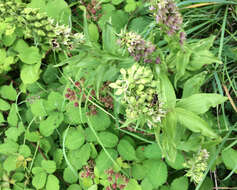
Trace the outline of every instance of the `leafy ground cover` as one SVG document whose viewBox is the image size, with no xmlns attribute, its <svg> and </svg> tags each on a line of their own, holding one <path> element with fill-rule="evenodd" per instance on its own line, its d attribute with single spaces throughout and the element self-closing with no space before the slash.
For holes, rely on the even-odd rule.
<svg viewBox="0 0 237 190">
<path fill-rule="evenodd" d="M 87 1 L 65 0 L 0 0 L 0 184 L 0 190 L 26 190 L 35 189 L 58 190 L 190 190 L 237 189 L 237 162 L 236 137 L 237 125 L 236 108 L 237 16 L 237 5 L 236 1 L 216 0 L 193 1 L 153 0 L 149 1 L 119 0 Z"/>
</svg>

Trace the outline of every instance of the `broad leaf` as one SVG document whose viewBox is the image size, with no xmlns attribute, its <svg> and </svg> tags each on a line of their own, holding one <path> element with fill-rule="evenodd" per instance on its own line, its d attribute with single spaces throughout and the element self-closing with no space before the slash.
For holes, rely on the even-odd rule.
<svg viewBox="0 0 237 190">
<path fill-rule="evenodd" d="M 108 148 L 112 148 L 116 146 L 118 142 L 118 137 L 114 134 L 110 132 L 100 132 L 98 135 L 101 141 L 104 146 L 104 147 Z"/>
<path fill-rule="evenodd" d="M 214 107 L 226 101 L 228 98 L 218 94 L 210 93 L 201 93 L 199 94 L 195 94 L 186 98 L 184 98 L 179 101 L 178 101 L 176 106 L 193 112 L 197 114 L 202 114 L 206 112 L 212 107 Z"/>
<path fill-rule="evenodd" d="M 151 144 L 145 147 L 144 151 L 144 155 L 146 158 L 155 159 L 161 159 L 162 157 L 162 153 L 160 148 L 157 143 L 153 143 L 155 144 Z"/>
<path fill-rule="evenodd" d="M 46 190 L 59 190 L 60 189 L 59 184 L 59 180 L 53 175 L 49 175 L 47 179 L 46 188 Z"/>
<path fill-rule="evenodd" d="M 41 61 L 41 56 L 39 52 L 39 49 L 36 47 L 30 47 L 25 49 L 23 50 L 25 51 L 20 52 L 19 57 L 21 60 L 23 62 L 27 64 L 31 64 L 40 63 Z"/>
<path fill-rule="evenodd" d="M 21 70 L 20 76 L 22 81 L 23 81 L 24 84 L 31 84 L 38 80 L 39 78 L 40 72 L 40 68 L 41 64 L 39 63 L 32 65 L 23 65 L 23 66 Z"/>
<path fill-rule="evenodd" d="M 235 169 L 235 173 L 237 173 L 237 151 L 232 148 L 230 148 L 224 151 L 222 151 L 222 159 L 226 167 L 231 170 Z"/>
<path fill-rule="evenodd" d="M 212 138 L 216 138 L 219 136 L 209 127 L 208 123 L 201 118 L 199 116 L 192 112 L 184 109 L 182 108 L 175 108 L 176 114 L 177 114 L 178 122 L 184 126 L 185 127 L 194 132 L 200 133 L 205 136 Z"/>
<path fill-rule="evenodd" d="M 120 155 L 123 159 L 124 160 L 136 160 L 136 153 L 134 147 L 128 142 L 130 141 L 124 140 L 120 140 L 119 145 L 118 143 L 117 149 Z"/>
<path fill-rule="evenodd" d="M 172 181 L 170 189 L 172 190 L 176 190 L 180 189 L 184 190 L 188 190 L 188 186 L 189 186 L 188 182 L 188 178 L 184 176 L 177 178 Z"/>
<path fill-rule="evenodd" d="M 66 148 L 71 149 L 69 150 L 74 150 L 78 148 L 84 144 L 85 140 L 85 136 L 83 128 L 80 126 L 76 127 L 78 128 L 70 128 L 67 133 L 66 139 L 65 140 L 65 144 Z"/>
<path fill-rule="evenodd" d="M 44 172 L 39 172 L 41 173 L 36 173 L 32 180 L 32 184 L 36 189 L 40 189 L 44 187 L 46 182 L 47 174 Z"/>
<path fill-rule="evenodd" d="M 14 101 L 16 100 L 17 94 L 16 90 L 14 89 L 12 83 L 9 85 L 5 85 L 0 87 L 0 94 L 2 97 L 2 98 Z"/>
<path fill-rule="evenodd" d="M 55 172 L 56 170 L 56 163 L 54 161 L 50 160 L 42 160 L 41 165 L 42 169 L 43 167 L 47 173 L 51 174 Z"/>
<path fill-rule="evenodd" d="M 31 110 L 34 115 L 34 116 L 41 117 L 45 116 L 47 115 L 44 105 L 44 100 L 42 99 L 38 99 L 34 101 L 32 105 L 31 103 Z"/>
</svg>

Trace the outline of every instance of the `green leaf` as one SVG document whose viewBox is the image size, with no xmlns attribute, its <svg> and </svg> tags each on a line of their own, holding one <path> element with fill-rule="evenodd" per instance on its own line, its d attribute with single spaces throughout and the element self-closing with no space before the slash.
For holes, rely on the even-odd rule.
<svg viewBox="0 0 237 190">
<path fill-rule="evenodd" d="M 99 110 L 96 115 L 93 115 L 89 116 L 90 123 L 91 127 L 95 129 L 97 131 L 102 131 L 108 128 L 109 126 L 110 128 L 111 122 L 110 117 L 105 113 L 103 111 Z"/>
<path fill-rule="evenodd" d="M 133 177 L 137 180 L 142 180 L 146 175 L 146 168 L 142 165 L 140 164 L 136 164 L 132 166 L 132 177 Z"/>
<path fill-rule="evenodd" d="M 126 186 L 124 190 L 141 190 L 143 189 L 139 186 L 137 181 L 133 179 L 130 179 L 128 184 Z"/>
<path fill-rule="evenodd" d="M 120 140 L 119 145 L 118 143 L 117 149 L 120 155 L 123 159 L 124 160 L 136 160 L 136 153 L 134 147 L 128 142 L 130 141 L 124 140 Z"/>
<path fill-rule="evenodd" d="M 110 132 L 101 132 L 98 134 L 99 138 L 104 146 L 104 147 L 108 148 L 112 148 L 116 146 L 118 142 L 118 137 L 114 134 Z"/>
<path fill-rule="evenodd" d="M 227 169 L 231 170 L 235 169 L 235 173 L 237 173 L 237 151 L 232 148 L 230 148 L 224 151 L 222 151 L 222 159 Z"/>
<path fill-rule="evenodd" d="M 129 13 L 135 11 L 135 10 L 137 6 L 136 7 L 136 2 L 134 0 L 130 0 L 129 3 L 128 3 L 125 5 L 124 10 Z"/>
<path fill-rule="evenodd" d="M 16 170 L 17 166 L 16 167 L 17 161 L 17 156 L 13 155 L 12 156 L 8 156 L 4 162 L 3 163 L 3 167 L 8 173 L 12 171 Z"/>
<path fill-rule="evenodd" d="M 146 160 L 144 163 L 144 165 L 146 168 L 148 172 L 146 173 L 146 177 L 149 181 L 152 184 L 153 188 L 157 188 L 166 182 L 168 173 L 166 164 L 163 161 L 159 160 Z"/>
<path fill-rule="evenodd" d="M 1 112 L 0 113 L 0 124 L 4 122 L 5 122 L 5 120 Z"/>
<path fill-rule="evenodd" d="M 112 157 L 110 158 L 103 149 L 102 151 L 101 151 L 95 161 L 96 162 L 96 166 L 100 174 L 103 174 L 105 170 L 106 170 L 112 167 L 113 163 L 111 159 L 116 160 L 118 154 L 117 153 L 114 149 L 106 149 L 108 154 Z"/>
<path fill-rule="evenodd" d="M 188 190 L 188 185 L 189 187 L 188 182 L 188 178 L 184 176 L 177 178 L 172 181 L 170 189 L 172 190 L 176 190 L 180 189 L 184 190 Z"/>
<path fill-rule="evenodd" d="M 95 135 L 91 129 L 92 128 L 87 127 L 85 130 L 85 137 L 87 142 L 97 142 L 97 139 Z"/>
<path fill-rule="evenodd" d="M 18 138 L 19 134 L 18 133 L 18 128 L 14 127 L 11 127 L 6 130 L 5 134 L 7 137 L 7 138 L 12 140 L 16 142 Z"/>
<path fill-rule="evenodd" d="M 91 41 L 96 42 L 97 42 L 99 38 L 99 34 L 97 26 L 93 23 L 90 23 L 88 26 L 89 37 Z"/>
<path fill-rule="evenodd" d="M 68 166 L 66 169 L 65 167 L 63 174 L 63 180 L 64 178 L 65 182 L 70 183 L 75 183 L 78 179 L 78 177 L 74 175 L 74 174 L 70 168 Z"/>
<path fill-rule="evenodd" d="M 74 150 L 78 148 L 82 145 L 84 144 L 85 140 L 85 136 L 83 128 L 80 126 L 76 127 L 78 128 L 70 128 L 68 131 L 65 141 L 65 147 L 71 150 Z"/>
<path fill-rule="evenodd" d="M 31 105 L 31 110 L 34 115 L 35 116 L 39 117 L 43 117 L 47 115 L 44 105 L 44 100 L 42 99 L 38 99 L 34 101 Z"/>
<path fill-rule="evenodd" d="M 117 30 L 115 31 L 119 33 L 124 27 L 128 22 L 129 17 L 128 13 L 125 13 L 125 12 L 121 10 L 116 10 L 118 11 L 114 11 L 111 17 L 112 21 L 112 23 L 113 27 Z"/>
<path fill-rule="evenodd" d="M 56 170 L 56 163 L 54 161 L 50 160 L 42 160 L 41 165 L 42 169 L 43 167 L 47 173 L 51 174 L 55 172 Z"/>
<path fill-rule="evenodd" d="M 8 155 L 8 154 L 12 154 L 17 152 L 18 148 L 18 144 L 15 142 L 10 140 L 2 144 L 0 144 L 0 153 Z"/>
<path fill-rule="evenodd" d="M 57 78 L 59 74 L 58 75 L 59 71 L 58 73 L 58 68 L 55 68 L 53 64 L 49 64 L 45 70 L 42 76 L 43 81 L 47 84 L 53 83 L 53 82 L 57 81 L 58 78 Z"/>
<path fill-rule="evenodd" d="M 166 75 L 161 73 L 160 75 L 159 73 L 159 76 L 161 80 L 161 89 L 162 97 L 164 101 L 166 106 L 171 109 L 175 107 L 176 103 L 176 96 L 174 90 L 174 89 L 171 83 Z"/>
<path fill-rule="evenodd" d="M 39 52 L 39 49 L 36 47 L 31 47 L 24 49 L 24 51 L 20 52 L 19 57 L 21 60 L 23 62 L 27 64 L 30 64 L 41 63 L 41 56 Z"/>
<path fill-rule="evenodd" d="M 117 5 L 118 5 L 124 1 L 125 0 L 112 0 L 112 4 Z"/>
<path fill-rule="evenodd" d="M 177 114 L 178 122 L 184 126 L 185 127 L 192 131 L 197 133 L 201 133 L 201 134 L 210 138 L 218 138 L 218 135 L 209 127 L 208 123 L 201 118 L 197 115 L 192 112 L 185 110 L 181 108 L 175 108 L 176 114 Z"/>
<path fill-rule="evenodd" d="M 186 98 L 194 94 L 196 94 L 200 92 L 200 89 L 203 84 L 206 77 L 207 72 L 205 71 L 195 75 L 187 80 L 184 84 L 182 98 Z"/>
<path fill-rule="evenodd" d="M 10 125 L 16 127 L 18 123 L 18 117 L 16 107 L 17 106 L 15 103 L 11 105 L 11 108 L 7 118 L 7 120 L 9 124 Z"/>
<path fill-rule="evenodd" d="M 59 180 L 53 175 L 49 175 L 47 179 L 46 188 L 46 190 L 59 190 L 60 189 L 59 184 Z"/>
<path fill-rule="evenodd" d="M 28 146 L 23 144 L 24 145 L 20 145 L 19 150 L 18 152 L 26 158 L 30 156 L 31 156 L 31 150 Z"/>
<path fill-rule="evenodd" d="M 63 96 L 60 93 L 52 91 L 52 93 L 51 91 L 48 97 L 48 104 L 47 104 L 51 111 L 52 110 L 56 110 L 54 109 L 62 111 L 64 100 Z M 46 108 L 48 109 L 49 109 L 49 108 Z"/>
<path fill-rule="evenodd" d="M 36 189 L 40 189 L 44 187 L 46 182 L 47 174 L 44 172 L 38 172 L 40 173 L 36 173 L 32 180 L 32 184 Z"/>
<path fill-rule="evenodd" d="M 53 134 L 54 130 L 57 129 L 62 122 L 64 118 L 64 115 L 62 113 L 58 112 L 54 112 L 50 114 L 47 118 L 47 119 L 41 121 L 40 123 L 39 130 L 40 128 L 40 133 L 46 137 L 51 136 L 49 135 Z"/>
<path fill-rule="evenodd" d="M 146 179 L 142 180 L 141 186 L 142 188 L 142 190 L 153 190 L 153 187 L 148 178 L 144 178 Z"/>
<path fill-rule="evenodd" d="M 62 149 L 58 148 L 54 151 L 53 155 L 53 159 L 56 163 L 57 166 L 60 166 L 63 160 L 63 153 Z"/>
<path fill-rule="evenodd" d="M 70 124 L 75 124 L 73 125 L 78 124 L 85 123 L 86 121 L 86 110 L 85 108 L 81 108 L 81 114 L 79 108 L 74 106 L 75 105 L 71 102 L 72 103 L 68 103 L 66 107 L 66 115 L 68 119 Z"/>
<path fill-rule="evenodd" d="M 103 47 L 104 50 L 113 54 L 115 54 L 117 48 L 119 47 L 116 40 L 115 32 L 113 28 L 110 23 L 105 23 L 102 33 Z"/>
<path fill-rule="evenodd" d="M 89 161 L 91 150 L 90 143 L 89 145 L 88 143 L 84 145 L 78 149 L 74 150 L 70 150 L 68 154 L 68 159 L 72 165 L 73 165 L 76 170 L 81 169 L 85 164 L 86 166 L 88 159 Z"/>
<path fill-rule="evenodd" d="M 139 16 L 141 17 L 136 17 L 129 22 L 128 29 L 129 27 L 129 31 L 133 31 L 138 33 L 142 33 L 147 27 L 151 22 L 150 17 L 144 16 Z"/>
<path fill-rule="evenodd" d="M 16 90 L 13 88 L 12 83 L 9 85 L 5 85 L 0 87 L 0 94 L 2 97 L 2 98 L 14 101 L 16 100 L 17 94 Z"/>
<path fill-rule="evenodd" d="M 39 63 L 32 65 L 23 65 L 23 66 L 21 70 L 20 77 L 24 84 L 31 84 L 38 80 L 39 78 L 40 72 L 40 68 L 41 64 Z"/>
<path fill-rule="evenodd" d="M 200 188 L 200 190 L 206 190 L 213 189 L 214 185 L 213 186 L 213 181 L 208 177 L 206 177 Z"/>
<path fill-rule="evenodd" d="M 151 144 L 145 147 L 144 152 L 144 154 L 146 158 L 155 159 L 161 159 L 162 157 L 162 153 L 160 148 L 157 143 L 153 143 L 155 144 Z"/>
<path fill-rule="evenodd" d="M 0 98 L 0 111 L 6 111 L 10 109 L 10 104 L 4 100 Z"/>
<path fill-rule="evenodd" d="M 23 53 L 25 49 L 28 49 L 29 47 L 27 43 L 22 39 L 18 39 L 15 44 L 13 48 L 16 52 L 21 53 Z"/>
<path fill-rule="evenodd" d="M 8 47 L 12 46 L 15 41 L 17 36 L 15 32 L 13 34 L 9 35 L 3 35 L 2 40 L 4 45 Z"/>
<path fill-rule="evenodd" d="M 174 162 L 170 161 L 171 160 L 166 159 L 167 164 L 171 167 L 177 170 L 183 169 L 185 167 L 183 165 L 185 161 L 184 158 L 183 154 L 179 153 L 177 153 L 176 157 Z"/>
<path fill-rule="evenodd" d="M 198 94 L 195 94 L 186 98 L 184 98 L 177 102 L 177 107 L 179 107 L 193 112 L 197 114 L 202 114 L 206 112 L 211 108 L 209 107 L 214 107 L 226 101 L 228 98 L 218 94 L 212 93 L 202 93 Z"/>
<path fill-rule="evenodd" d="M 80 185 L 76 184 L 74 184 L 70 185 L 67 189 L 68 190 L 81 190 L 81 189 Z"/>
</svg>

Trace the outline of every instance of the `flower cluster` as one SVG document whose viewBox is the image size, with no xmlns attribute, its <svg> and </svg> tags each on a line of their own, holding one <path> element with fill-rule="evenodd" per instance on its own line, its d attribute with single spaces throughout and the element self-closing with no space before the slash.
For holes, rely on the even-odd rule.
<svg viewBox="0 0 237 190">
<path fill-rule="evenodd" d="M 123 190 L 127 185 L 129 181 L 129 179 L 125 176 L 118 172 L 116 172 L 112 169 L 110 169 L 106 171 L 107 176 L 108 175 L 107 179 L 110 185 L 106 187 L 106 190 L 116 190 L 118 189 Z"/>
<path fill-rule="evenodd" d="M 209 155 L 206 149 L 203 149 L 199 151 L 198 154 L 184 164 L 184 167 L 188 168 L 186 175 L 187 176 L 191 178 L 191 180 L 195 182 L 195 183 L 199 183 L 202 179 L 204 177 L 204 173 L 207 168 L 207 162 Z"/>
<path fill-rule="evenodd" d="M 121 95 L 121 103 L 126 106 L 126 115 L 127 119 L 132 120 L 137 120 L 142 118 L 145 119 L 149 127 L 153 126 L 152 125 L 160 122 L 162 117 L 166 116 L 166 112 L 164 109 L 164 104 L 161 97 L 159 95 L 157 88 L 159 85 L 159 81 L 154 79 L 152 72 L 150 67 L 141 66 L 136 62 L 132 67 L 127 70 L 123 69 L 120 70 L 121 74 L 121 79 L 116 81 L 115 83 L 111 83 L 109 87 L 116 89 L 115 95 Z"/>
<path fill-rule="evenodd" d="M 185 34 L 184 32 L 180 32 L 183 21 L 181 14 L 180 14 L 176 5 L 174 1 L 172 0 L 162 0 L 158 3 L 157 1 L 152 1 L 150 6 L 149 9 L 153 14 L 157 23 L 158 24 L 159 24 L 164 31 L 170 36 L 174 35 L 178 33 L 179 33 L 180 37 L 180 41 L 182 44 L 185 39 Z"/>
<path fill-rule="evenodd" d="M 160 63 L 160 59 L 157 55 L 157 49 L 155 45 L 148 41 L 146 41 L 139 35 L 133 32 L 127 32 L 127 33 L 122 31 L 119 35 L 120 37 L 120 39 L 118 41 L 119 45 L 123 48 L 127 49 L 130 55 L 134 57 L 135 61 L 139 62 L 150 63 Z"/>
<path fill-rule="evenodd" d="M 86 102 L 87 96 L 85 89 L 85 84 L 84 86 L 85 81 L 83 77 L 80 81 L 77 81 L 74 83 L 76 88 L 75 89 L 67 88 L 65 95 L 65 98 L 69 100 L 70 102 L 74 102 L 74 106 L 77 107 L 79 106 L 79 102 L 78 104 L 79 99 L 78 97 L 82 96 L 82 103 Z M 107 82 L 105 82 L 99 91 L 99 99 L 101 104 L 107 109 L 108 109 L 112 110 L 114 106 L 113 103 L 113 99 L 109 94 L 108 92 L 109 88 L 109 83 Z M 97 113 L 96 106 L 89 101 L 87 104 L 87 106 L 89 110 L 88 115 L 96 115 Z M 90 95 L 88 96 L 89 100 L 93 101 L 93 99 L 96 99 L 96 93 L 94 89 L 93 88 L 90 92 Z M 91 89 L 91 86 L 89 86 L 88 89 Z"/>
<path fill-rule="evenodd" d="M 95 179 L 94 170 L 95 164 L 93 160 L 89 160 L 88 163 L 89 164 L 85 166 L 84 165 L 83 170 L 81 174 L 81 177 L 84 178 L 88 178 L 89 177 L 93 179 L 94 177 Z"/>
<path fill-rule="evenodd" d="M 46 44 L 51 46 L 55 48 L 72 47 L 76 43 L 83 43 L 84 39 L 84 35 L 79 33 L 73 34 L 68 26 L 61 25 L 55 24 L 54 20 L 48 17 L 45 13 L 41 13 L 39 9 L 31 8 L 27 7 L 27 5 L 23 3 L 18 3 L 14 1 L 8 1 L 4 3 L 0 3 L 0 22 L 5 23 L 6 27 L 5 32 L 6 35 L 10 35 L 14 33 L 17 29 L 24 30 L 24 38 L 34 38 L 39 43 Z"/>
<path fill-rule="evenodd" d="M 87 10 L 87 19 L 91 19 L 96 22 L 97 21 L 99 20 L 102 15 L 101 12 L 101 8 L 102 8 L 100 4 L 95 0 L 91 0 L 91 2 L 87 4 L 86 8 Z"/>
</svg>

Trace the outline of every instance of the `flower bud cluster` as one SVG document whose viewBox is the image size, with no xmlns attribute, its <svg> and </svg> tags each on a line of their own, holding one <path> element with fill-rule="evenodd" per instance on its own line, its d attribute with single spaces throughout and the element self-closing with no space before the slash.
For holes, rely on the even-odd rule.
<svg viewBox="0 0 237 190">
<path fill-rule="evenodd" d="M 208 164 L 207 162 L 208 160 L 209 155 L 206 149 L 203 149 L 199 151 L 198 154 L 184 164 L 184 167 L 188 168 L 186 175 L 187 176 L 191 178 L 191 180 L 195 182 L 195 183 L 199 183 L 202 179 L 204 177 L 204 173 L 207 168 Z"/>
<path fill-rule="evenodd" d="M 55 24 L 53 19 L 49 18 L 45 13 L 41 13 L 39 9 L 31 8 L 27 7 L 27 5 L 23 3 L 18 3 L 14 1 L 8 1 L 4 3 L 0 3 L 0 21 L 6 23 L 11 26 L 11 27 L 6 30 L 6 35 L 10 35 L 15 32 L 17 28 L 24 30 L 24 38 L 36 38 L 39 43 L 46 44 L 54 47 L 55 48 L 72 47 L 74 43 L 83 43 L 84 39 L 84 35 L 79 33 L 73 34 L 68 26 Z"/>
<path fill-rule="evenodd" d="M 129 181 L 129 179 L 125 176 L 118 172 L 116 172 L 112 169 L 110 169 L 106 171 L 107 177 L 107 179 L 110 185 L 106 187 L 106 190 L 118 190 L 116 189 L 122 190 L 126 187 Z"/>
<path fill-rule="evenodd" d="M 81 177 L 84 178 L 88 178 L 89 177 L 93 179 L 94 177 L 95 179 L 94 170 L 95 164 L 93 160 L 89 160 L 88 163 L 89 164 L 85 166 L 84 165 L 83 170 L 81 174 Z"/>
<path fill-rule="evenodd" d="M 127 33 L 122 31 L 119 35 L 120 37 L 120 39 L 118 41 L 119 45 L 123 48 L 127 49 L 130 55 L 134 57 L 135 61 L 139 62 L 148 63 L 160 63 L 160 59 L 157 55 L 157 49 L 155 45 L 148 41 L 146 41 L 139 35 L 133 32 L 127 32 Z"/>
<path fill-rule="evenodd" d="M 170 36 L 174 35 L 180 32 L 183 21 L 182 17 L 174 1 L 172 0 L 160 0 L 159 4 L 156 0 L 155 0 L 151 2 L 151 7 L 150 5 L 149 9 L 153 14 L 154 18 L 155 16 L 156 23 L 160 25 L 163 30 Z M 186 33 L 182 32 L 180 34 L 180 42 L 183 42 L 185 39 L 185 34 Z"/>
<path fill-rule="evenodd" d="M 159 81 L 154 79 L 152 71 L 149 67 L 141 66 L 136 62 L 132 67 L 126 70 L 122 69 L 120 70 L 121 74 L 121 79 L 116 81 L 115 83 L 110 83 L 110 87 L 115 89 L 115 95 L 121 96 L 121 103 L 125 105 L 126 109 L 126 115 L 127 119 L 132 120 L 136 120 L 140 118 L 145 118 L 149 127 L 153 125 L 152 124 L 160 122 L 162 117 L 166 116 L 166 112 L 164 109 L 164 104 L 161 97 L 157 93 L 157 88 L 159 85 Z"/>
</svg>

